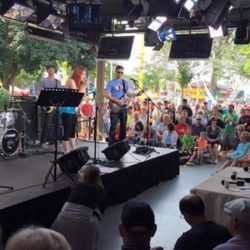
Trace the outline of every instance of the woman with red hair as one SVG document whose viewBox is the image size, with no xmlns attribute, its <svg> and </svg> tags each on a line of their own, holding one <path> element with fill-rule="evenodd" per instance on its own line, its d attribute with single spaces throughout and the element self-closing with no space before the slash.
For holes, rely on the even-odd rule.
<svg viewBox="0 0 250 250">
<path fill-rule="evenodd" d="M 77 109 L 74 107 L 60 107 L 60 111 L 62 118 L 63 132 L 62 141 L 63 139 L 64 154 L 66 154 L 70 152 L 69 147 L 70 145 L 71 150 L 75 150 L 76 148 L 76 115 Z M 68 88 L 72 89 L 76 89 L 80 92 L 82 93 L 86 93 L 87 83 L 87 69 L 83 67 L 80 66 L 75 68 L 71 77 L 67 82 L 65 87 Z"/>
</svg>

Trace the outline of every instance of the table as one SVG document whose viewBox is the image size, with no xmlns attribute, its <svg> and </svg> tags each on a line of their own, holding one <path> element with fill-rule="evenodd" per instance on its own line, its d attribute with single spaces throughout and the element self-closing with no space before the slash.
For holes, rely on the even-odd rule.
<svg viewBox="0 0 250 250">
<path fill-rule="evenodd" d="M 225 203 L 234 199 L 239 198 L 249 198 L 250 200 L 250 183 L 245 183 L 245 188 L 249 188 L 248 190 L 241 190 L 241 187 L 239 187 L 234 184 L 230 184 L 229 189 L 226 189 L 221 183 L 222 180 L 231 181 L 231 175 L 233 171 L 237 171 L 237 177 L 250 178 L 250 172 L 246 172 L 241 168 L 229 167 L 218 173 L 217 173 L 195 187 L 191 189 L 191 193 L 196 194 L 200 196 L 204 202 L 206 215 L 208 219 L 216 221 L 218 223 L 226 225 L 226 218 L 223 207 Z"/>
</svg>

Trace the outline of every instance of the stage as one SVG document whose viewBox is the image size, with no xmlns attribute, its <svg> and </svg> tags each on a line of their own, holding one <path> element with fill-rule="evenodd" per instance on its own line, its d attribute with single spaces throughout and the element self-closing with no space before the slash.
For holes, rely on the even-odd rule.
<svg viewBox="0 0 250 250">
<path fill-rule="evenodd" d="M 14 230 L 20 226 L 33 223 L 48 226 L 52 223 L 68 196 L 71 186 L 74 184 L 66 174 L 61 174 L 60 168 L 56 168 L 59 175 L 55 183 L 50 176 L 45 188 L 42 185 L 46 175 L 51 165 L 50 161 L 54 159 L 53 150 L 51 146 L 51 150 L 43 151 L 36 149 L 29 153 L 27 157 L 23 158 L 16 156 L 0 160 L 0 185 L 12 186 L 14 190 L 8 190 L 0 187 L 0 224 L 2 228 L 2 238 L 4 242 L 9 234 Z M 98 143 L 96 153 L 97 166 L 99 166 L 102 173 L 102 178 L 107 195 L 107 206 L 110 206 L 121 203 L 143 192 L 143 191 L 164 181 L 172 179 L 179 175 L 179 156 L 177 150 L 159 148 L 155 148 L 157 152 L 153 152 L 149 155 L 140 155 L 134 153 L 136 147 L 132 147 L 121 159 L 120 162 L 109 162 L 101 151 L 107 147 L 107 143 Z M 91 158 L 88 163 L 93 162 L 94 150 L 94 143 L 79 141 L 78 146 L 88 147 L 88 153 Z M 78 175 L 73 173 L 72 177 L 76 182 Z M 62 156 L 59 153 L 58 157 Z"/>
</svg>

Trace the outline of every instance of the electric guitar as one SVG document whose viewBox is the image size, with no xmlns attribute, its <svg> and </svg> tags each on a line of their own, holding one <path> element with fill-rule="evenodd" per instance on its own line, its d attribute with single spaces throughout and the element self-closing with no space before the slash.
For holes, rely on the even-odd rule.
<svg viewBox="0 0 250 250">
<path fill-rule="evenodd" d="M 131 98 L 125 97 L 125 95 L 123 95 L 118 99 L 116 100 L 122 100 L 122 104 L 121 105 L 114 101 L 109 100 L 108 104 L 111 112 L 114 113 L 119 113 L 122 109 L 126 109 L 128 107 L 127 105 L 129 102 Z M 136 97 L 142 95 L 146 90 L 142 90 L 140 91 L 136 94 L 133 96 Z"/>
</svg>

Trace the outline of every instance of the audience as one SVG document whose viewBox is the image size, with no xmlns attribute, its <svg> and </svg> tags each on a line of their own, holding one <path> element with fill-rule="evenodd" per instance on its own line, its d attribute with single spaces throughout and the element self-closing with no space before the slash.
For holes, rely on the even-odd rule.
<svg viewBox="0 0 250 250">
<path fill-rule="evenodd" d="M 150 242 L 156 231 L 157 227 L 155 223 L 155 219 L 153 210 L 147 203 L 141 202 L 129 202 L 124 205 L 122 210 L 121 219 L 121 223 L 119 226 L 119 233 L 122 238 L 123 242 L 122 250 L 150 250 L 148 249 L 155 250 L 160 250 L 164 248 L 158 247 L 150 248 Z"/>
<path fill-rule="evenodd" d="M 99 168 L 91 165 L 88 165 L 85 169 L 80 181 L 72 190 L 69 197 L 68 201 L 64 205 L 61 211 L 52 225 L 52 229 L 53 229 L 63 234 L 70 244 L 73 250 L 94 250 L 97 248 L 97 244 L 99 229 L 99 222 L 101 218 L 101 214 L 99 209 L 102 207 L 103 203 L 104 195 L 104 191 L 102 181 L 101 181 Z"/>
<path fill-rule="evenodd" d="M 231 201 L 224 204 L 224 210 L 225 212 L 228 216 L 228 228 L 231 233 L 234 236 L 226 242 L 214 248 L 213 250 L 249 250 L 250 248 L 250 199 L 246 199 L 240 198 Z"/>
<path fill-rule="evenodd" d="M 221 140 L 221 129 L 218 127 L 216 118 L 212 118 L 211 121 L 211 125 L 207 127 L 206 132 L 208 144 L 208 149 L 210 156 L 212 165 L 213 164 L 217 164 L 218 162 L 218 150 Z"/>
<path fill-rule="evenodd" d="M 11 236 L 7 242 L 5 249 L 6 250 L 71 250 L 71 248 L 69 244 L 64 237 L 64 236 L 50 229 L 39 227 L 32 226 L 21 229 Z"/>
<path fill-rule="evenodd" d="M 235 152 L 231 153 L 229 153 L 227 159 L 223 164 L 222 166 L 218 171 L 225 169 L 226 167 L 233 166 L 237 166 L 237 162 L 248 153 L 248 151 L 250 148 L 250 133 L 246 132 L 242 132 L 240 136 L 240 142 L 241 142 L 238 146 Z"/>
<path fill-rule="evenodd" d="M 184 233 L 177 241 L 175 245 L 174 250 L 211 250 L 216 246 L 227 241 L 231 236 L 227 229 L 223 226 L 216 223 L 212 221 L 207 221 L 205 214 L 205 209 L 204 204 L 200 197 L 196 195 L 192 194 L 183 197 L 180 201 L 179 206 L 180 211 L 186 221 L 191 227 L 191 229 Z"/>
</svg>

